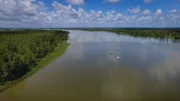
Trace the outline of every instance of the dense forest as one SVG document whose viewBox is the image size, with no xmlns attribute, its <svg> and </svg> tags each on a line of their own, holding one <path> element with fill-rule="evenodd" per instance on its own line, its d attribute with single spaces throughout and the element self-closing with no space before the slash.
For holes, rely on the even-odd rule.
<svg viewBox="0 0 180 101">
<path fill-rule="evenodd" d="M 124 29 L 126 30 L 113 29 L 112 30 L 108 30 L 106 31 L 114 32 L 118 34 L 130 35 L 134 37 L 146 37 L 161 38 L 165 38 L 174 39 L 172 40 L 180 39 L 180 30 L 128 30 Z"/>
<path fill-rule="evenodd" d="M 36 66 L 39 60 L 40 60 L 48 54 L 52 52 L 56 47 L 56 46 L 60 46 L 64 43 L 65 43 L 68 38 L 68 33 L 67 31 L 63 31 L 55 30 L 57 31 L 49 30 L 17 30 L 13 31 L 7 30 L 3 30 L 5 31 L 0 31 L 0 84 L 2 84 L 8 81 L 16 80 L 24 75 L 34 67 Z"/>
<path fill-rule="evenodd" d="M 72 30 L 74 29 L 89 31 L 104 31 L 113 32 L 117 34 L 128 35 L 135 37 L 142 37 L 157 38 L 166 39 L 179 40 L 180 38 L 180 29 L 176 28 L 165 28 L 167 29 L 159 28 L 160 29 L 156 28 L 71 28 Z"/>
</svg>

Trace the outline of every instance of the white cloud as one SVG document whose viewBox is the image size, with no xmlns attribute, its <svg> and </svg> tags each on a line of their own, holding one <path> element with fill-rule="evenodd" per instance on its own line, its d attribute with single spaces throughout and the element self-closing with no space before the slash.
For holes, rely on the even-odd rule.
<svg viewBox="0 0 180 101">
<path fill-rule="evenodd" d="M 33 15 L 34 17 L 37 13 L 37 5 L 32 4 L 32 2 L 35 0 L 0 0 L 0 12 L 1 14 L 0 19 L 6 20 L 21 21 L 28 20 L 30 16 L 31 17 L 33 18 Z"/>
<path fill-rule="evenodd" d="M 156 15 L 159 16 L 157 15 L 162 15 L 163 13 L 161 9 L 157 9 L 156 13 L 154 14 Z"/>
<path fill-rule="evenodd" d="M 83 5 L 84 4 L 84 0 L 67 0 L 65 1 L 73 5 Z"/>
<path fill-rule="evenodd" d="M 121 0 L 106 0 L 107 2 L 116 3 L 120 1 Z"/>
<path fill-rule="evenodd" d="M 144 10 L 143 13 L 144 15 L 148 15 L 151 14 L 151 11 L 148 9 Z"/>
<path fill-rule="evenodd" d="M 150 3 L 154 0 L 144 0 L 145 3 Z"/>
<path fill-rule="evenodd" d="M 180 26 L 180 14 L 178 13 L 173 13 L 161 14 L 163 13 L 161 9 L 158 9 L 155 14 L 151 14 L 151 11 L 148 9 L 144 10 L 141 15 L 141 10 L 139 6 L 138 6 L 134 8 L 128 9 L 128 12 L 132 14 L 118 12 L 113 10 L 105 12 L 104 12 L 100 10 L 96 11 L 92 10 L 88 12 L 86 11 L 82 8 L 73 8 L 73 6 L 69 5 L 64 5 L 56 1 L 55 0 L 52 4 L 53 9 L 49 8 L 42 2 L 36 2 L 32 0 L 0 0 L 0 27 L 102 27 L 106 26 L 109 27 L 117 26 L 119 27 L 124 26 L 128 27 L 135 26 L 163 26 L 161 25 L 168 26 Z M 173 12 L 175 11 L 174 9 Z"/>
<path fill-rule="evenodd" d="M 170 13 L 176 13 L 178 11 L 175 9 L 173 9 L 168 12 Z"/>
<path fill-rule="evenodd" d="M 138 6 L 134 8 L 129 9 L 131 8 L 126 9 L 129 10 L 127 11 L 133 14 L 139 14 L 141 11 L 140 6 Z"/>
</svg>

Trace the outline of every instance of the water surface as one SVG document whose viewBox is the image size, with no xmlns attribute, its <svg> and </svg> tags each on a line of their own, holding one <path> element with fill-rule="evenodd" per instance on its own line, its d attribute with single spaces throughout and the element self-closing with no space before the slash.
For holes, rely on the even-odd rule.
<svg viewBox="0 0 180 101">
<path fill-rule="evenodd" d="M 70 35 L 69 41 L 70 45 L 64 55 L 56 59 L 56 60 L 27 79 L 4 92 L 0 97 L 0 101 L 180 101 L 180 56 L 180 43 L 173 43 L 168 40 L 164 41 L 160 40 L 150 39 L 134 38 L 129 36 L 117 35 L 113 33 L 103 32 L 70 31 Z M 119 55 L 120 60 L 115 59 Z M 110 52 L 114 52 L 111 56 Z"/>
</svg>

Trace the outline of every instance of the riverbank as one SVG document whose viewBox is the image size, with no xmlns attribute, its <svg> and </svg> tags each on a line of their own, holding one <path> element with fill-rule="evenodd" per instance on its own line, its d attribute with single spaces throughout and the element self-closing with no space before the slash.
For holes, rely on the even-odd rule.
<svg viewBox="0 0 180 101">
<path fill-rule="evenodd" d="M 0 94 L 6 90 L 7 89 L 20 82 L 24 80 L 29 77 L 35 73 L 39 70 L 43 68 L 51 62 L 60 56 L 63 55 L 63 54 L 66 50 L 69 45 L 69 43 L 65 42 L 64 42 L 60 44 L 55 48 L 55 50 L 47 55 L 38 62 L 37 66 L 36 66 L 30 70 L 27 74 L 16 80 L 8 82 L 3 85 L 0 85 Z"/>
<path fill-rule="evenodd" d="M 158 28 L 160 29 L 156 28 L 71 28 L 71 30 L 76 30 L 91 31 L 102 31 L 115 33 L 121 35 L 127 35 L 135 37 L 151 38 L 160 39 L 170 39 L 174 41 L 180 40 L 180 28 Z"/>
</svg>

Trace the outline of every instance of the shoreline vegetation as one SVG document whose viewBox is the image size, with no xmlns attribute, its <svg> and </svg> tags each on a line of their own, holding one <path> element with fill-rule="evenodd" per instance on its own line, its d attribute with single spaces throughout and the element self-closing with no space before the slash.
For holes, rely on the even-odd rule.
<svg viewBox="0 0 180 101">
<path fill-rule="evenodd" d="M 180 40 L 180 28 L 66 28 L 64 29 L 76 30 L 91 31 L 102 31 L 111 32 L 122 35 L 128 35 L 134 37 L 152 38 L 159 39 L 172 39 L 170 40 L 175 41 Z"/>
<path fill-rule="evenodd" d="M 13 31 L 0 31 L 0 94 L 8 88 L 21 81 L 25 79 L 35 73 L 39 70 L 44 67 L 64 53 L 69 45 L 69 43 L 67 43 L 68 37 L 69 32 L 57 30 L 58 31 L 48 30 L 17 30 Z"/>
<path fill-rule="evenodd" d="M 0 30 L 0 94 L 8 88 L 21 81 L 25 79 L 35 73 L 39 70 L 44 67 L 49 63 L 63 54 L 67 48 L 69 44 L 70 43 L 67 43 L 69 31 L 52 30 L 32 29 L 18 29 L 16 30 Z M 154 29 L 153 27 L 152 29 L 148 28 L 63 28 L 61 29 L 69 30 L 73 30 L 94 31 L 99 31 L 112 32 L 121 35 L 128 35 L 134 37 L 152 38 L 166 40 L 166 39 L 170 39 L 175 42 L 180 40 L 180 28 Z"/>
</svg>

